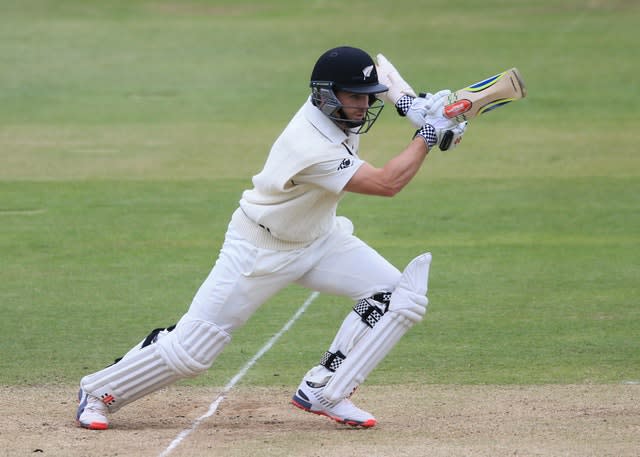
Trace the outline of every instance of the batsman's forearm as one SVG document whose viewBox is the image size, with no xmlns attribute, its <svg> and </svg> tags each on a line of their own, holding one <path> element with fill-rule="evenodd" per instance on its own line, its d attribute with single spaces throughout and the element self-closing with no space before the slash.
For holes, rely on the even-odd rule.
<svg viewBox="0 0 640 457">
<path fill-rule="evenodd" d="M 382 168 L 377 168 L 365 162 L 359 168 L 346 185 L 344 191 L 353 192 L 370 195 L 385 196 L 392 196 L 396 194 L 404 188 L 416 174 L 423 162 L 427 153 L 427 147 L 425 141 L 421 138 L 415 138 L 405 150 L 385 164 Z"/>
<path fill-rule="evenodd" d="M 414 138 L 404 151 L 392 159 L 382 168 L 384 176 L 384 180 L 388 183 L 389 187 L 392 191 L 391 195 L 394 195 L 402 190 L 415 176 L 422 165 L 428 153 L 428 149 L 425 141 L 421 138 Z"/>
</svg>

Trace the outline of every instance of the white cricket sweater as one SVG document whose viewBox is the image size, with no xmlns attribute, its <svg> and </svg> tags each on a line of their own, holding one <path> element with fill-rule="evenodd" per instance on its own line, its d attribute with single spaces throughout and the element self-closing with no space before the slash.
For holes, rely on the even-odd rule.
<svg viewBox="0 0 640 457">
<path fill-rule="evenodd" d="M 232 224 L 245 238 L 259 247 L 284 250 L 305 246 L 326 234 L 335 226 L 337 205 L 344 194 L 343 188 L 363 162 L 357 155 L 359 139 L 355 134 L 346 134 L 308 100 L 307 100 L 274 143 L 262 171 L 253 177 L 253 188 L 243 192 L 239 209 L 234 213 Z M 328 176 L 324 181 L 319 172 Z"/>
</svg>

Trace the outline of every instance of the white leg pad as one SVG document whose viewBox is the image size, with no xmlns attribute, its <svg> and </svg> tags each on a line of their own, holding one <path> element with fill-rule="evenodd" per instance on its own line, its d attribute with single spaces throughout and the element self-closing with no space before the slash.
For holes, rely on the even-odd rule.
<svg viewBox="0 0 640 457">
<path fill-rule="evenodd" d="M 230 335 L 212 323 L 200 320 L 191 320 L 183 318 L 173 331 L 156 343 L 160 353 L 169 367 L 183 377 L 192 377 L 208 369 L 212 364 L 217 356 L 231 339 Z"/>
<path fill-rule="evenodd" d="M 328 382 L 323 393 L 326 399 L 333 402 L 338 401 L 349 396 L 357 386 L 361 384 L 375 367 L 381 362 L 400 339 L 415 323 L 420 321 L 425 313 L 428 302 L 426 296 L 431 254 L 425 253 L 411 261 L 403 273 L 398 285 L 392 294 L 389 309 L 376 325 L 365 337 L 361 339 Z"/>
<path fill-rule="evenodd" d="M 209 368 L 215 359 L 230 340 L 230 335 L 220 329 L 214 324 L 202 321 L 187 321 L 179 323 L 176 329 L 157 342 L 136 351 L 131 351 L 119 362 L 93 374 L 84 377 L 81 381 L 82 388 L 87 392 L 101 399 L 112 413 L 123 406 L 186 377 L 193 377 Z"/>
<path fill-rule="evenodd" d="M 330 346 L 329 351 L 334 352 L 340 350 L 343 354 L 348 355 L 352 349 L 357 343 L 371 328 L 364 323 L 363 324 L 361 317 L 356 312 L 352 311 L 347 315 Z"/>
<path fill-rule="evenodd" d="M 426 312 L 428 301 L 427 296 L 429 271 L 432 258 L 431 253 L 426 253 L 417 257 L 410 262 L 405 269 L 396 288 L 391 295 L 389 310 L 397 312 L 403 315 L 414 323 L 420 322 Z"/>
</svg>

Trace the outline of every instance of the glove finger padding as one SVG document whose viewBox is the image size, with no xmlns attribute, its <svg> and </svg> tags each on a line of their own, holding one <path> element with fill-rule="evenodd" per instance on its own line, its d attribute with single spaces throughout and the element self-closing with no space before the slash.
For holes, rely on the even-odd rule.
<svg viewBox="0 0 640 457">
<path fill-rule="evenodd" d="M 395 105 L 400 98 L 404 95 L 408 95 L 412 97 L 417 97 L 411 86 L 405 81 L 394 66 L 382 54 L 378 54 L 376 67 L 378 75 L 378 79 L 380 83 L 386 85 L 389 89 L 387 92 L 380 94 L 381 98 Z"/>
</svg>

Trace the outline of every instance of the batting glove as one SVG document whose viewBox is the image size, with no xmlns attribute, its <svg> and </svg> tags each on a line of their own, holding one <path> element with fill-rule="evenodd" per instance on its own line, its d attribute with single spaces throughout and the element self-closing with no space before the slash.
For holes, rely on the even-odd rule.
<svg viewBox="0 0 640 457">
<path fill-rule="evenodd" d="M 380 83 L 386 85 L 389 89 L 387 92 L 380 94 L 381 98 L 395 106 L 399 99 L 406 95 L 416 98 L 416 94 L 409 84 L 404 80 L 396 69 L 382 54 L 377 54 L 377 67 L 378 79 Z"/>
<path fill-rule="evenodd" d="M 444 107 L 448 101 L 448 97 L 452 92 L 449 90 L 441 90 L 434 94 L 426 93 L 421 93 L 419 97 L 414 98 L 407 95 L 402 96 L 396 104 L 397 111 L 402 116 L 406 116 L 413 125 L 418 128 L 427 123 L 429 119 L 442 114 Z"/>
<path fill-rule="evenodd" d="M 450 150 L 456 147 L 461 141 L 468 122 L 457 123 L 442 116 L 439 118 L 432 118 L 430 123 L 425 124 L 415 132 L 414 137 L 421 136 L 430 149 L 437 144 L 442 151 Z"/>
</svg>

